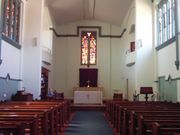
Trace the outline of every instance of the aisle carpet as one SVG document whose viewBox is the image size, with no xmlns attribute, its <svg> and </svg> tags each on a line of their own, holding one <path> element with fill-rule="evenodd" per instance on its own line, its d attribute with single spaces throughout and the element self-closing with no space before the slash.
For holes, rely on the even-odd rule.
<svg viewBox="0 0 180 135">
<path fill-rule="evenodd" d="M 113 129 L 111 128 L 110 127 L 107 120 L 105 118 L 103 112 L 97 111 L 77 111 L 73 116 L 72 120 L 70 121 L 69 125 L 65 130 L 64 134 L 62 135 L 114 135 Z"/>
</svg>

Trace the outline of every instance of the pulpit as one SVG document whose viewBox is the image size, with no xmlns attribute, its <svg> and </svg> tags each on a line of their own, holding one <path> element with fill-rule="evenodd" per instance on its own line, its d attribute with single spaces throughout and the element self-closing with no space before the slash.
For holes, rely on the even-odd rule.
<svg viewBox="0 0 180 135">
<path fill-rule="evenodd" d="M 103 94 L 102 95 L 103 88 L 101 87 L 75 87 L 73 88 L 74 92 L 74 104 L 102 104 L 102 100 Z"/>
</svg>

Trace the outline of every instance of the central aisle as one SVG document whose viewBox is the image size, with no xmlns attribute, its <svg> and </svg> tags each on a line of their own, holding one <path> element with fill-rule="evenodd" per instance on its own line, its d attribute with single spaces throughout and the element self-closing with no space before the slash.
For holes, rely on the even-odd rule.
<svg viewBox="0 0 180 135">
<path fill-rule="evenodd" d="M 105 118 L 104 113 L 99 111 L 77 111 L 73 116 L 72 120 L 70 121 L 69 125 L 66 129 L 64 133 L 64 135 L 114 135 L 113 129 L 110 127 L 109 126 L 108 122 Z"/>
</svg>

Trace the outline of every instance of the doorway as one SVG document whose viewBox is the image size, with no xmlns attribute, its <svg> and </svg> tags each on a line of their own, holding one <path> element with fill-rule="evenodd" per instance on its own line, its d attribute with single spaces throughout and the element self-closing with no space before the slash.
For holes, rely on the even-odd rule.
<svg viewBox="0 0 180 135">
<path fill-rule="evenodd" d="M 42 67 L 41 76 L 41 99 L 47 99 L 48 87 L 48 80 L 49 70 L 45 69 L 47 68 Z"/>
</svg>

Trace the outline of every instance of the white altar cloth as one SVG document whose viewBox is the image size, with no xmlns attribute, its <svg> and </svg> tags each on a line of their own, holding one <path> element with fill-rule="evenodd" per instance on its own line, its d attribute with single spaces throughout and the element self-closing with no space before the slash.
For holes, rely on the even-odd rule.
<svg viewBox="0 0 180 135">
<path fill-rule="evenodd" d="M 77 90 L 75 91 L 74 92 L 74 104 L 102 104 L 102 91 L 93 91 L 87 90 L 89 91 L 85 90 L 86 91 L 81 90 Z"/>
</svg>

